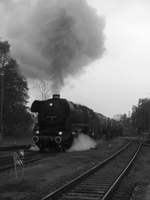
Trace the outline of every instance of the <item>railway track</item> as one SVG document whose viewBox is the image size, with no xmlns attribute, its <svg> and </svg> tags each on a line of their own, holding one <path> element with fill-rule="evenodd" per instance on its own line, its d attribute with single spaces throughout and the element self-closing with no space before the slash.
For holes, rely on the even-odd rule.
<svg viewBox="0 0 150 200">
<path fill-rule="evenodd" d="M 21 159 L 24 165 L 25 166 L 39 160 L 49 156 L 49 154 L 43 154 L 27 151 L 25 151 L 24 155 Z M 4 172 L 5 171 L 13 168 L 14 166 L 13 151 L 11 154 L 3 156 L 0 156 L 0 173 Z"/>
<path fill-rule="evenodd" d="M 42 200 L 51 200 L 49 199 L 57 200 L 61 199 L 62 200 L 106 200 L 111 199 L 111 198 L 116 190 L 121 181 L 129 170 L 136 157 L 137 156 L 142 144 L 140 144 L 135 142 L 126 145 L 117 152 L 111 156 L 110 157 L 79 176 L 63 186 L 50 193 L 41 199 Z M 129 196 L 124 194 L 120 192 L 118 196 L 115 197 L 115 200 L 125 200 L 129 199 Z"/>
<path fill-rule="evenodd" d="M 150 147 L 150 140 L 148 139 L 149 140 L 145 140 L 143 144 L 145 146 Z"/>
<path fill-rule="evenodd" d="M 0 148 L 0 152 L 7 151 L 12 151 L 22 149 L 28 149 L 32 146 L 29 144 L 27 145 L 19 145 L 5 146 L 1 146 Z"/>
</svg>

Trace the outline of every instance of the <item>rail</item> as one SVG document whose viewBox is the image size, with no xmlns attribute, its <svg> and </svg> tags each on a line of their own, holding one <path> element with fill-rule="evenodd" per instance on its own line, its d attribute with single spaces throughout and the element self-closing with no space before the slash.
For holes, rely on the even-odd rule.
<svg viewBox="0 0 150 200">
<path fill-rule="evenodd" d="M 112 155 L 106 159 L 90 169 L 82 174 L 75 178 L 69 182 L 65 184 L 61 187 L 50 193 L 41 199 L 42 200 L 55 199 L 56 196 L 58 196 L 64 192 L 70 189 L 75 185 L 80 182 L 87 177 L 99 169 L 100 169 L 106 164 L 110 161 L 112 160 L 122 152 L 128 148 L 131 144 L 131 142 L 130 142 L 124 146 L 118 151 L 116 152 Z M 106 200 L 110 194 L 115 188 L 116 186 L 124 175 L 127 170 L 131 165 L 133 161 L 138 153 L 138 152 L 141 147 L 141 145 L 140 144 L 137 151 L 136 152 L 136 156 L 135 153 L 133 157 L 130 161 L 126 167 L 122 172 L 117 178 L 115 181 L 109 188 L 103 197 L 103 200 Z"/>
</svg>

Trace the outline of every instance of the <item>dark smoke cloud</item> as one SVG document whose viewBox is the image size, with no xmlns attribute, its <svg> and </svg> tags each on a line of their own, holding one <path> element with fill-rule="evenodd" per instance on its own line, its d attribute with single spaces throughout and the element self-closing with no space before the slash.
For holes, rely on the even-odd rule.
<svg viewBox="0 0 150 200">
<path fill-rule="evenodd" d="M 53 91 L 59 91 L 64 84 L 64 80 L 69 76 L 77 75 L 82 72 L 87 65 L 94 60 L 102 56 L 104 51 L 104 36 L 103 32 L 104 26 L 104 18 L 97 16 L 96 11 L 88 5 L 85 0 L 13 0 L 0 0 L 0 11 L 2 11 L 2 5 L 6 16 L 3 27 L 3 30 L 0 34 L 4 34 L 11 41 L 13 53 L 20 63 L 23 70 L 27 77 L 51 80 L 52 82 L 52 87 Z"/>
</svg>

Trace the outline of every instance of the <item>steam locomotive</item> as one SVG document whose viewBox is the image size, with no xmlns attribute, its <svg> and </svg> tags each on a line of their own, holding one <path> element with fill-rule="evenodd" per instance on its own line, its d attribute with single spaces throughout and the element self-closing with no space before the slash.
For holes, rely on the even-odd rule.
<svg viewBox="0 0 150 200">
<path fill-rule="evenodd" d="M 104 133 L 106 131 L 107 123 L 106 117 L 101 114 L 96 113 L 91 109 L 87 107 L 82 105 L 76 104 L 63 98 L 60 98 L 60 95 L 56 94 L 52 98 L 47 100 L 41 101 L 36 100 L 32 103 L 31 107 L 31 111 L 38 114 L 38 122 L 34 128 L 34 134 L 32 138 L 33 143 L 37 145 L 42 152 L 47 148 L 53 148 L 59 151 L 64 151 L 69 148 L 72 144 L 74 138 L 81 132 L 90 136 L 94 138 L 100 138 Z"/>
</svg>

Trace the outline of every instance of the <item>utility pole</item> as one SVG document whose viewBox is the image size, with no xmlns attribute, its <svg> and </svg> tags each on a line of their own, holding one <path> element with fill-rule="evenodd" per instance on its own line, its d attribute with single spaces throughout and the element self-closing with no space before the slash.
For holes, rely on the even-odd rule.
<svg viewBox="0 0 150 200">
<path fill-rule="evenodd" d="M 4 67 L 1 63 L 0 66 L 1 64 L 0 69 L 0 77 L 1 81 L 0 79 L 1 85 L 0 83 L 1 88 L 0 92 L 1 90 L 0 97 L 0 142 L 2 140 L 3 136 L 4 129 L 3 116 L 4 101 L 4 72 L 3 67 Z"/>
</svg>

